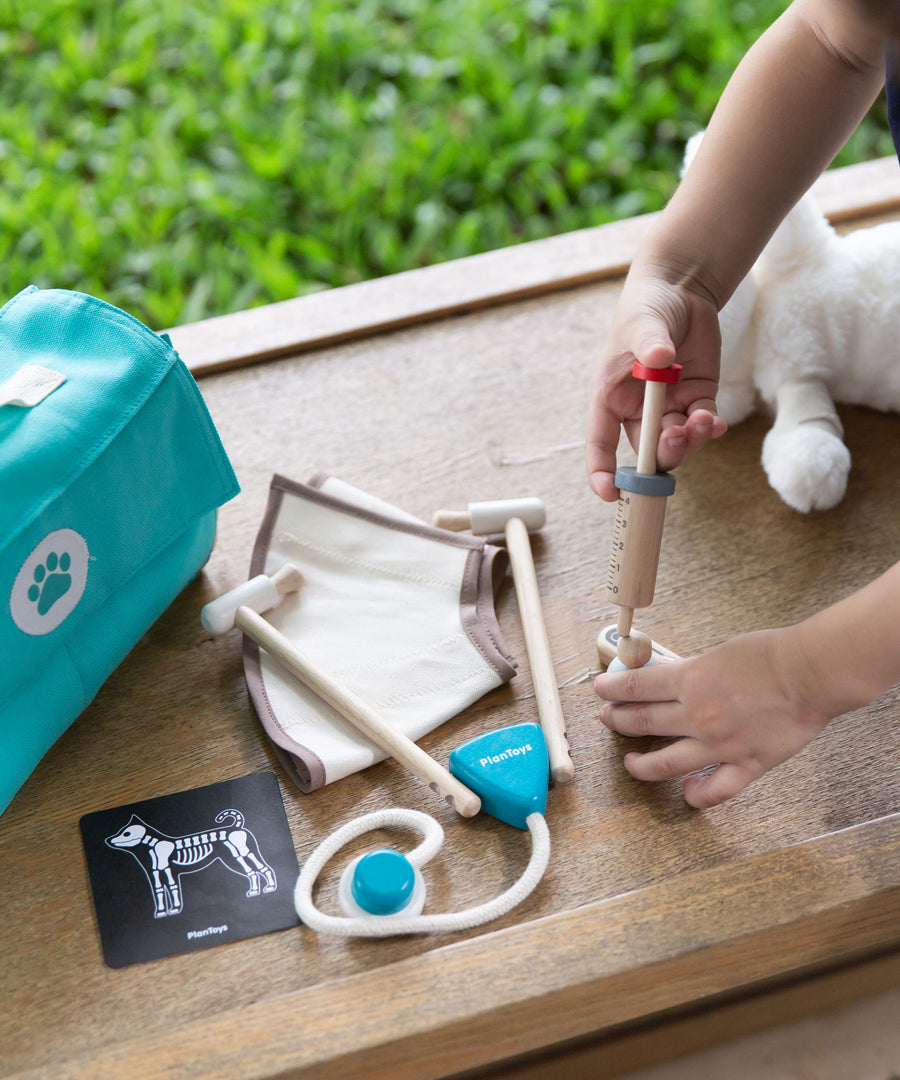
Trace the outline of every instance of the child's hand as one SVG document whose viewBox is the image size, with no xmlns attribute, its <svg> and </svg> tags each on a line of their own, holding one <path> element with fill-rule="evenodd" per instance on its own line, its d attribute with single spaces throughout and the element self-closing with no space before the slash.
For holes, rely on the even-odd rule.
<svg viewBox="0 0 900 1080">
<path fill-rule="evenodd" d="M 631 376 L 634 359 L 650 367 L 665 367 L 677 360 L 683 367 L 681 382 L 666 387 L 666 407 L 657 451 L 658 467 L 667 470 L 679 465 L 686 453 L 725 433 L 726 423 L 714 413 L 719 366 L 720 340 L 717 308 L 711 296 L 668 281 L 665 274 L 633 267 L 626 281 L 610 334 L 598 363 L 592 387 L 587 429 L 586 460 L 591 487 L 603 500 L 614 501 L 618 496 L 614 478 L 621 423 L 634 447 L 638 444 L 645 383 Z"/>
<path fill-rule="evenodd" d="M 810 743 L 832 717 L 805 691 L 810 675 L 801 641 L 794 627 L 750 633 L 734 639 L 694 659 L 659 664 L 639 669 L 600 675 L 595 681 L 595 691 L 608 702 L 600 709 L 600 719 L 609 728 L 627 735 L 680 737 L 678 741 L 654 752 L 625 754 L 624 763 L 629 773 L 639 780 L 658 781 L 682 777 L 685 800 L 696 808 L 716 806 L 742 791 L 748 784 Z M 718 765 L 714 772 L 703 778 L 686 774 Z"/>
</svg>

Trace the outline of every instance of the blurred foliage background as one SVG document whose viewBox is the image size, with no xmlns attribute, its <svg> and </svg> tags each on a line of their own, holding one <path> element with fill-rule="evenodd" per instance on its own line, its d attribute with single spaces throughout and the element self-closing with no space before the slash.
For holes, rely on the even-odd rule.
<svg viewBox="0 0 900 1080">
<path fill-rule="evenodd" d="M 672 192 L 685 139 L 706 123 L 725 82 L 746 48 L 786 5 L 777 0 L 395 0 L 0 0 L 0 297 L 6 299 L 28 283 L 85 290 L 127 309 L 157 329 L 658 209 Z M 840 156 L 843 164 L 894 152 L 880 104 Z"/>
</svg>

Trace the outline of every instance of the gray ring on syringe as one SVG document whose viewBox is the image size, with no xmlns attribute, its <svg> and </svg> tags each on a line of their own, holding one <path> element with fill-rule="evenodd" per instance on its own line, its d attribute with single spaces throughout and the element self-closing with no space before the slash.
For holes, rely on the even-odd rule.
<svg viewBox="0 0 900 1080">
<path fill-rule="evenodd" d="M 658 471 L 653 474 L 638 474 L 635 466 L 622 466 L 616 469 L 615 478 L 615 484 L 617 488 L 631 493 L 654 496 L 669 496 L 674 492 L 676 481 L 674 476 L 670 472 Z"/>
</svg>

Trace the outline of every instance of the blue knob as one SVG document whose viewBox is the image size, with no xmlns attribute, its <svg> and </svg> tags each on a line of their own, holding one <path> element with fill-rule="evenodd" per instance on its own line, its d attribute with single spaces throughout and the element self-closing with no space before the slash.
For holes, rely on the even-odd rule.
<svg viewBox="0 0 900 1080">
<path fill-rule="evenodd" d="M 352 897 L 363 910 L 374 915 L 392 915 L 403 909 L 410 901 L 415 883 L 414 868 L 407 858 L 398 852 L 390 849 L 381 849 L 369 853 L 360 858 L 354 870 L 351 888 Z"/>
</svg>

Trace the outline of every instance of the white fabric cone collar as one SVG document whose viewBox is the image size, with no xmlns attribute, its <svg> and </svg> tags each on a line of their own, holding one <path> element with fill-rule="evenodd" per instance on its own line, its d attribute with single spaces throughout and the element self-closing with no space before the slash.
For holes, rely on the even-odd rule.
<svg viewBox="0 0 900 1080">
<path fill-rule="evenodd" d="M 516 666 L 502 639 L 494 610 L 494 595 L 507 566 L 506 551 L 476 537 L 439 530 L 333 477 L 316 476 L 308 486 L 275 475 L 252 557 L 249 576 L 274 573 L 286 560 L 295 563 L 305 575 L 302 588 L 265 616 L 307 655 L 415 741 L 512 677 Z M 244 666 L 251 697 L 264 727 L 291 776 L 303 791 L 311 791 L 384 759 L 386 755 L 248 638 L 244 641 Z"/>
</svg>

